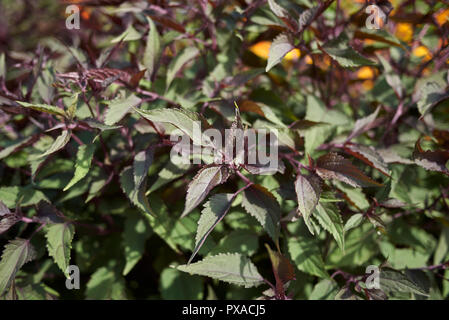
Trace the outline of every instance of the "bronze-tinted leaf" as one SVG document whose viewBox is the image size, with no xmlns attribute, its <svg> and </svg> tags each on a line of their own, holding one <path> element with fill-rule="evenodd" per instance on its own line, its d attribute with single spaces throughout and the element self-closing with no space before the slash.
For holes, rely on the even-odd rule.
<svg viewBox="0 0 449 320">
<path fill-rule="evenodd" d="M 336 179 L 346 183 L 355 187 L 372 187 L 374 186 L 379 187 L 383 185 L 373 180 L 366 176 L 363 172 L 353 165 L 350 161 L 339 155 L 335 153 L 331 152 L 318 158 L 316 165 L 316 172 L 324 179 Z"/>
</svg>

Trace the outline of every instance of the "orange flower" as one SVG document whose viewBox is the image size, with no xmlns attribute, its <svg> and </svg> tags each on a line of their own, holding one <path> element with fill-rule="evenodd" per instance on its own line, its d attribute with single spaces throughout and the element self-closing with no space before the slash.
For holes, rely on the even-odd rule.
<svg viewBox="0 0 449 320">
<path fill-rule="evenodd" d="M 357 71 L 357 78 L 360 79 L 366 80 L 374 78 L 374 72 L 373 68 L 365 66 L 361 68 Z"/>
<path fill-rule="evenodd" d="M 418 58 L 420 58 L 424 61 L 428 61 L 428 60 L 432 59 L 432 55 L 428 48 L 424 46 L 419 46 L 415 48 L 414 48 L 411 54 Z"/>
<path fill-rule="evenodd" d="M 395 33 L 396 37 L 405 42 L 409 42 L 412 40 L 413 36 L 413 28 L 412 24 L 408 23 L 399 23 L 396 25 L 396 29 Z"/>
<path fill-rule="evenodd" d="M 250 47 L 250 51 L 261 58 L 266 59 L 264 60 L 268 59 L 270 47 L 271 47 L 271 42 L 269 41 L 260 41 Z M 288 61 L 296 60 L 299 59 L 299 58 L 301 54 L 299 49 L 295 48 L 289 52 L 285 55 L 284 59 Z"/>
<path fill-rule="evenodd" d="M 255 44 L 250 47 L 250 51 L 256 55 L 264 59 L 268 59 L 269 50 L 271 46 L 271 42 L 269 41 L 261 41 Z"/>
<path fill-rule="evenodd" d="M 309 56 L 311 55 L 307 55 L 306 57 L 305 55 L 305 60 L 306 64 L 310 64 L 309 65 L 313 64 L 313 61 L 311 57 Z"/>
<path fill-rule="evenodd" d="M 362 84 L 363 88 L 367 91 L 371 90 L 374 86 L 374 82 L 371 80 L 364 80 Z"/>
<path fill-rule="evenodd" d="M 441 26 L 447 22 L 449 18 L 449 9 L 441 9 L 439 12 L 435 13 L 435 19 L 437 22 L 439 26 Z"/>
</svg>

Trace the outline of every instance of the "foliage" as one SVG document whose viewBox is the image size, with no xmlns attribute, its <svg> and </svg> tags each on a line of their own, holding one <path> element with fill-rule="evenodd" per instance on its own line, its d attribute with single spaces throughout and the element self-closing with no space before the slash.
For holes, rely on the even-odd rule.
<svg viewBox="0 0 449 320">
<path fill-rule="evenodd" d="M 167 1 L 124 0 L 41 1 L 5 0 L 0 5 L 0 248 L 0 298 L 6 299 L 449 299 L 449 74 L 449 9 L 441 2 L 432 0 L 358 1 L 341 0 Z M 249 141 L 238 154 L 239 131 L 275 131 L 278 166 L 247 162 Z M 172 160 L 178 144 L 170 138 L 178 131 L 195 145 L 190 154 L 180 154 L 189 164 Z M 385 15 L 379 29 L 367 29 L 365 6 L 376 3 Z M 65 6 L 76 2 L 82 11 L 80 29 L 66 29 Z M 80 290 L 68 290 L 64 284 L 72 278 L 68 267 L 75 265 L 80 269 Z M 379 288 L 369 287 L 372 266 L 380 268 Z M 224 141 L 196 134 L 217 128 Z M 219 157 L 201 157 L 199 150 L 214 150 Z"/>
</svg>

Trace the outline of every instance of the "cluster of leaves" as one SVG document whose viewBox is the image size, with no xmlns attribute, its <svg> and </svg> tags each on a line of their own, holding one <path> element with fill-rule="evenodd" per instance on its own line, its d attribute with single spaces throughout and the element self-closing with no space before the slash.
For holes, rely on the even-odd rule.
<svg viewBox="0 0 449 320">
<path fill-rule="evenodd" d="M 384 1 L 314 0 L 195 1 L 121 0 L 50 1 L 6 0 L 0 4 L 0 244 L 3 248 L 0 264 L 0 296 L 6 299 L 130 299 L 134 298 L 193 299 L 443 299 L 449 297 L 449 135 L 448 67 L 449 63 L 449 12 L 442 2 L 431 0 Z M 268 175 L 265 166 L 247 164 L 242 158 L 206 159 L 200 164 L 174 164 L 169 156 L 174 143 L 168 138 L 174 130 L 180 130 L 199 146 L 203 143 L 192 130 L 200 120 L 203 129 L 214 128 L 231 135 L 233 145 L 236 129 L 277 129 L 279 167 Z M 380 29 L 365 29 L 366 6 L 375 4 L 389 16 Z M 65 6 L 70 2 L 80 5 L 81 29 L 66 30 Z M 80 269 L 81 290 L 69 290 L 65 287 L 69 264 Z M 380 288 L 368 287 L 367 266 L 380 267 Z"/>
</svg>

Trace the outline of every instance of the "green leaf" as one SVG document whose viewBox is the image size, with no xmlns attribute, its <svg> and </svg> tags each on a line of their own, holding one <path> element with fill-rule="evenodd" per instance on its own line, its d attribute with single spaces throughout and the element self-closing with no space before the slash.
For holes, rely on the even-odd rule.
<svg viewBox="0 0 449 320">
<path fill-rule="evenodd" d="M 263 279 L 252 262 L 245 256 L 238 254 L 219 254 L 217 255 L 207 257 L 200 261 L 192 264 L 178 266 L 176 269 L 185 272 L 209 277 L 233 284 L 243 286 L 247 288 L 260 285 L 263 281 Z"/>
<path fill-rule="evenodd" d="M 397 292 L 404 293 L 412 293 L 419 294 L 425 296 L 429 296 L 428 292 L 410 279 L 406 275 L 399 271 L 394 269 L 385 267 L 381 269 L 380 274 L 380 286 L 382 290 L 388 294 Z"/>
<path fill-rule="evenodd" d="M 156 181 L 152 184 L 147 193 L 148 194 L 155 191 L 161 187 L 182 176 L 186 173 L 191 166 L 190 164 L 176 164 L 170 161 L 158 172 L 158 177 Z"/>
<path fill-rule="evenodd" d="M 315 239 L 305 236 L 294 238 L 290 238 L 288 241 L 288 249 L 294 263 L 298 269 L 306 273 L 322 278 L 330 278 L 325 268 L 325 266 L 320 250 L 319 246 Z"/>
<path fill-rule="evenodd" d="M 130 24 L 128 27 L 122 34 L 111 40 L 111 43 L 117 43 L 121 41 L 126 42 L 131 41 L 138 40 L 142 38 L 142 35 Z"/>
<path fill-rule="evenodd" d="M 277 243 L 279 237 L 280 227 L 280 207 L 276 199 L 270 191 L 260 185 L 252 185 L 244 191 L 242 202 L 242 205 L 248 213 L 256 218 L 273 240 Z"/>
<path fill-rule="evenodd" d="M 0 160 L 3 159 L 7 157 L 23 146 L 25 145 L 33 139 L 33 137 L 29 137 L 27 138 L 21 139 L 12 143 L 12 144 L 6 147 L 0 151 Z"/>
<path fill-rule="evenodd" d="M 183 109 L 173 109 L 162 108 L 164 109 L 144 110 L 135 109 L 141 116 L 151 121 L 155 122 L 159 122 L 168 123 L 173 125 L 189 136 L 195 144 L 199 145 L 203 145 L 200 123 L 204 123 L 205 120 L 198 114 L 194 112 Z"/>
<path fill-rule="evenodd" d="M 326 43 L 321 49 L 339 63 L 343 67 L 358 67 L 368 65 L 377 65 L 374 61 L 366 58 L 361 55 L 351 47 L 350 47 L 348 42 L 349 40 L 346 34 L 343 31 L 340 36 Z"/>
<path fill-rule="evenodd" d="M 191 262 L 205 241 L 208 236 L 215 227 L 224 217 L 229 210 L 233 201 L 235 197 L 233 194 L 217 194 L 209 198 L 209 201 L 205 204 L 200 218 L 198 222 L 198 226 L 195 241 L 196 241 L 195 248 L 188 262 L 188 264 Z"/>
<path fill-rule="evenodd" d="M 146 219 L 140 215 L 136 213 L 132 213 L 127 216 L 124 227 L 123 237 L 123 241 L 126 264 L 123 270 L 123 276 L 127 275 L 139 261 L 144 253 L 146 240 L 151 236 L 152 232 L 148 225 Z"/>
<path fill-rule="evenodd" d="M 363 214 L 359 213 L 351 216 L 346 222 L 344 228 L 344 232 L 350 231 L 349 230 L 357 227 L 362 223 L 364 216 Z"/>
<path fill-rule="evenodd" d="M 316 217 L 320 225 L 326 230 L 333 235 L 333 236 L 341 250 L 344 251 L 344 243 L 345 245 L 344 236 L 344 229 L 343 222 L 336 206 L 333 203 L 327 202 L 325 203 L 318 203 L 318 204 L 314 212 L 314 217 Z"/>
<path fill-rule="evenodd" d="M 298 209 L 306 223 L 308 223 L 309 218 L 319 201 L 321 192 L 321 188 L 322 180 L 318 176 L 314 175 L 305 176 L 298 173 L 295 185 L 295 189 L 297 197 Z"/>
<path fill-rule="evenodd" d="M 142 101 L 141 99 L 133 94 L 132 94 L 126 98 L 115 100 L 110 103 L 106 112 L 105 119 L 105 124 L 109 126 L 113 125 L 119 121 L 129 112 L 131 108 L 138 106 Z"/>
<path fill-rule="evenodd" d="M 19 103 L 22 107 L 29 108 L 39 111 L 55 115 L 58 115 L 63 117 L 67 117 L 66 112 L 62 109 L 58 107 L 45 104 L 35 104 L 18 101 L 15 102 Z"/>
<path fill-rule="evenodd" d="M 145 195 L 145 184 L 142 184 L 140 187 L 136 188 L 134 180 L 133 170 L 131 166 L 124 169 L 121 173 L 120 180 L 121 188 L 125 194 L 134 205 L 145 213 L 152 214 L 151 208 Z"/>
<path fill-rule="evenodd" d="M 5 53 L 1 53 L 0 56 L 0 79 L 1 77 L 4 81 L 6 78 L 7 72 L 5 58 Z"/>
<path fill-rule="evenodd" d="M 286 34 L 279 34 L 273 41 L 270 47 L 267 64 L 265 71 L 267 72 L 280 62 L 287 53 L 294 49 L 294 47 Z"/>
<path fill-rule="evenodd" d="M 43 158 L 64 148 L 69 141 L 71 137 L 71 131 L 69 130 L 63 130 L 61 134 L 55 139 L 53 143 L 47 151 L 40 155 L 39 155 L 38 159 Z"/>
<path fill-rule="evenodd" d="M 35 189 L 30 186 L 24 187 L 13 186 L 11 187 L 0 187 L 0 198 L 8 208 L 15 208 L 19 200 L 21 200 L 21 207 L 28 206 L 37 204 L 41 201 L 49 202 L 45 194 L 40 191 Z"/>
<path fill-rule="evenodd" d="M 159 34 L 155 25 L 151 18 L 147 17 L 148 23 L 150 28 L 148 33 L 146 46 L 143 59 L 143 64 L 147 70 L 150 78 L 154 74 L 155 66 L 158 60 L 160 55 L 161 43 Z"/>
<path fill-rule="evenodd" d="M 81 120 L 84 122 L 90 127 L 96 129 L 98 129 L 102 131 L 111 130 L 121 128 L 121 126 L 113 126 L 107 125 L 101 122 L 96 119 L 92 118 L 88 118 Z"/>
<path fill-rule="evenodd" d="M 14 279 L 19 269 L 26 263 L 32 260 L 37 256 L 34 249 L 28 240 L 17 238 L 14 240 L 10 240 L 5 246 L 2 254 L 2 258 L 0 262 L 0 297 L 4 293 Z"/>
<path fill-rule="evenodd" d="M 185 48 L 182 52 L 173 59 L 168 67 L 167 73 L 166 86 L 167 90 L 169 88 L 176 75 L 187 62 L 191 60 L 197 56 L 199 52 L 197 48 L 193 46 L 188 46 L 190 47 Z"/>
<path fill-rule="evenodd" d="M 416 87 L 415 99 L 419 99 L 417 103 L 418 109 L 422 116 L 426 115 L 435 106 L 440 102 L 449 98 L 449 94 L 448 94 L 446 89 L 447 83 L 445 79 L 445 73 L 441 72 L 435 74 L 428 78 L 423 79 L 417 82 Z"/>
<path fill-rule="evenodd" d="M 140 188 L 140 187 L 147 177 L 149 168 L 153 161 L 153 151 L 151 150 L 146 150 L 138 153 L 134 158 L 133 164 L 133 168 L 134 180 L 135 188 Z"/>
<path fill-rule="evenodd" d="M 122 300 L 126 298 L 125 289 L 125 282 L 123 277 L 118 274 L 115 270 L 110 267 L 101 267 L 94 272 L 91 277 L 87 284 L 86 297 L 87 299 L 96 300 Z"/>
<path fill-rule="evenodd" d="M 449 228 L 444 226 L 441 232 L 437 247 L 434 254 L 433 263 L 435 265 L 440 264 L 447 255 L 449 252 Z"/>
<path fill-rule="evenodd" d="M 315 285 L 309 297 L 309 300 L 333 300 L 338 291 L 338 285 L 335 280 L 331 279 L 323 279 Z"/>
<path fill-rule="evenodd" d="M 95 149 L 95 144 L 88 144 L 86 145 L 80 145 L 77 154 L 77 158 L 75 164 L 75 172 L 73 177 L 63 190 L 64 192 L 70 188 L 85 177 L 89 171 L 94 153 Z"/>
<path fill-rule="evenodd" d="M 200 204 L 207 196 L 210 191 L 216 186 L 225 182 L 226 182 L 229 176 L 229 171 L 227 167 L 223 166 L 211 166 L 209 167 L 205 167 L 201 169 L 188 185 L 187 193 L 186 197 L 185 208 L 181 216 L 184 217 Z"/>
<path fill-rule="evenodd" d="M 67 223 L 55 223 L 57 224 L 52 224 L 46 227 L 46 232 L 47 246 L 48 252 L 58 266 L 67 277 L 67 269 L 70 263 L 70 254 L 72 246 L 72 241 L 75 233 L 75 229 L 73 224 Z"/>
<path fill-rule="evenodd" d="M 202 279 L 196 276 L 192 276 L 184 273 L 172 268 L 167 268 L 162 271 L 160 278 L 160 289 L 162 298 L 166 300 L 201 300 L 203 297 L 203 291 L 204 287 Z"/>
</svg>

